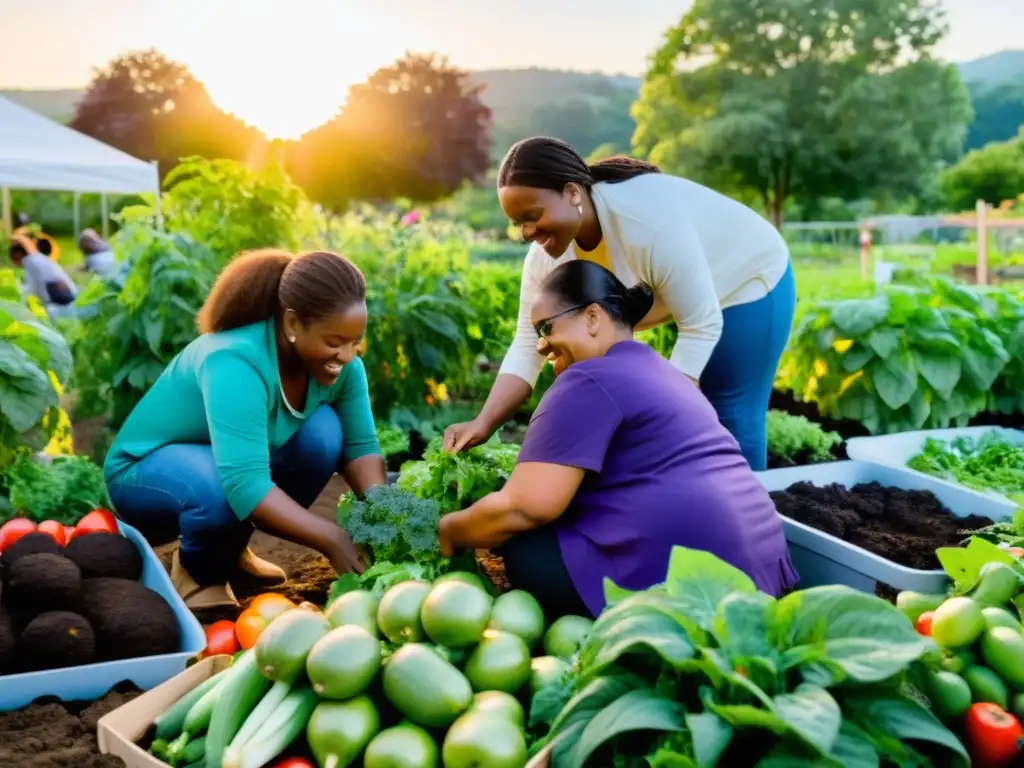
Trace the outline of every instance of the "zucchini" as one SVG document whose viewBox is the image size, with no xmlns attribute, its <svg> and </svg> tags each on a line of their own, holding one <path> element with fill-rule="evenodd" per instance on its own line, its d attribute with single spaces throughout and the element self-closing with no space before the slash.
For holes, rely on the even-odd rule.
<svg viewBox="0 0 1024 768">
<path fill-rule="evenodd" d="M 184 765 L 190 761 L 184 759 L 183 754 L 186 747 L 190 740 L 190 735 L 186 732 L 182 732 L 177 738 L 168 745 L 164 759 L 167 762 L 176 767 Z"/>
<path fill-rule="evenodd" d="M 206 693 L 220 683 L 229 668 L 215 674 L 187 693 L 164 712 L 157 717 L 154 722 L 156 738 L 169 741 L 178 737 L 183 730 L 186 717 L 191 709 Z"/>
<path fill-rule="evenodd" d="M 241 747 L 237 762 L 231 764 L 225 760 L 222 768 L 260 768 L 268 764 L 276 757 L 286 750 L 304 730 L 313 711 L 319 702 L 319 698 L 311 686 L 306 683 L 294 688 L 250 740 Z"/>
<path fill-rule="evenodd" d="M 208 728 L 219 696 L 226 686 L 238 673 L 240 668 L 239 663 L 236 661 L 218 677 L 218 683 L 206 691 L 190 709 L 185 717 L 182 730 L 193 737 L 197 735 Z M 242 658 L 252 658 L 253 654 L 247 651 Z"/>
<path fill-rule="evenodd" d="M 236 673 L 222 688 L 215 689 L 218 694 L 207 735 L 205 763 L 208 768 L 220 768 L 225 751 L 246 719 L 270 686 L 272 682 L 261 674 L 254 653 L 246 653 L 234 666 Z"/>
</svg>

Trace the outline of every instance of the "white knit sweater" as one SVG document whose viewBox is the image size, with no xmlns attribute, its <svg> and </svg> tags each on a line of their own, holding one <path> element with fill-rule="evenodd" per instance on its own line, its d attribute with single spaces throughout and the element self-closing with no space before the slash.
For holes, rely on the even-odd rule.
<svg viewBox="0 0 1024 768">
<path fill-rule="evenodd" d="M 641 281 L 653 287 L 656 303 L 637 330 L 643 330 L 674 318 L 680 333 L 670 360 L 678 369 L 698 379 L 721 335 L 722 309 L 759 300 L 775 287 L 784 274 L 790 258 L 787 245 L 773 225 L 749 207 L 696 183 L 666 174 L 645 174 L 620 183 L 599 183 L 593 187 L 592 195 L 614 274 L 629 287 Z M 537 352 L 537 335 L 530 321 L 532 303 L 545 277 L 559 264 L 579 257 L 573 246 L 557 261 L 535 244 L 528 251 L 523 270 L 517 332 L 499 372 L 518 376 L 533 386 L 546 360 Z"/>
</svg>

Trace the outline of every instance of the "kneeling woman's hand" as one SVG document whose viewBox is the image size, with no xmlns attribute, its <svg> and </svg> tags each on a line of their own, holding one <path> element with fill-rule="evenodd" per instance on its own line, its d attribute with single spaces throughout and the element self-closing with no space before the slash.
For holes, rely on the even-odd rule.
<svg viewBox="0 0 1024 768">
<path fill-rule="evenodd" d="M 352 572 L 360 575 L 365 569 L 365 565 L 359 552 L 351 538 L 342 528 L 338 527 L 338 540 L 334 542 L 329 552 L 324 553 L 328 558 L 337 574 Z"/>
</svg>

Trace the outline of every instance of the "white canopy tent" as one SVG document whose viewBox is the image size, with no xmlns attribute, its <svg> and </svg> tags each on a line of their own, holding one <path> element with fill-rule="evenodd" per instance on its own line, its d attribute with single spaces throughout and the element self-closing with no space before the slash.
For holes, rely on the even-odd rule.
<svg viewBox="0 0 1024 768">
<path fill-rule="evenodd" d="M 155 192 L 159 217 L 159 176 L 156 162 L 146 162 L 60 124 L 8 99 L 0 97 L 0 193 L 2 197 L 2 221 L 8 232 L 12 231 L 10 189 L 69 191 L 75 193 L 76 234 L 78 230 L 78 192 L 102 193 L 104 226 L 106 230 L 106 193 L 128 194 L 146 192 Z"/>
</svg>

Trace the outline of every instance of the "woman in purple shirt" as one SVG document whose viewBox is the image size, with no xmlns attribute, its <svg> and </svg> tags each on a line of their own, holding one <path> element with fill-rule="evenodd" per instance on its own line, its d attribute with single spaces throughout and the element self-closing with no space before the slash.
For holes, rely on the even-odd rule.
<svg viewBox="0 0 1024 768">
<path fill-rule="evenodd" d="M 533 416 L 516 467 L 504 488 L 464 510 L 441 518 L 440 539 L 443 553 L 464 547 L 500 548 L 510 583 L 537 596 L 550 619 L 565 614 L 597 615 L 604 607 L 603 578 L 633 591 L 663 582 L 673 545 L 707 551 L 747 573 L 762 591 L 777 596 L 795 584 L 798 577 L 790 561 L 781 521 L 768 495 L 747 464 L 735 439 L 719 422 L 714 409 L 691 380 L 647 346 L 633 340 L 633 329 L 652 307 L 652 291 L 642 284 L 628 289 L 610 272 L 593 262 L 574 260 L 557 267 L 544 282 L 530 317 L 539 337 L 538 351 L 563 370 Z"/>
</svg>

